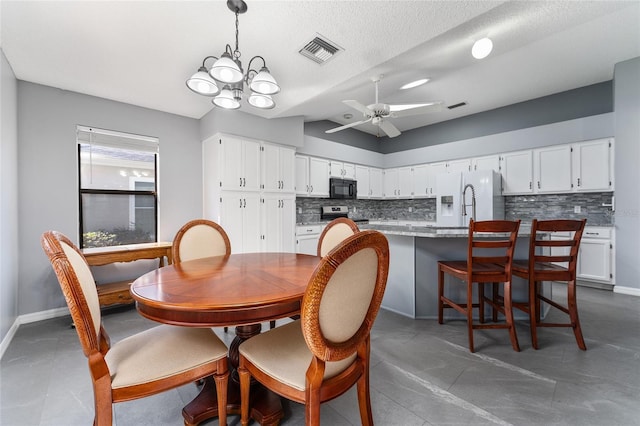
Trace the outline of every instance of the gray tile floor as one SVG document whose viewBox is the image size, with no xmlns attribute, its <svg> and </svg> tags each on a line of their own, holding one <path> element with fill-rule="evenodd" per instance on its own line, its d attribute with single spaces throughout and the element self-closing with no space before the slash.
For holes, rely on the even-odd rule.
<svg viewBox="0 0 640 426">
<path fill-rule="evenodd" d="M 532 425 L 640 425 L 640 298 L 589 288 L 579 287 L 579 309 L 588 350 L 584 353 L 578 349 L 572 334 L 568 329 L 549 328 L 540 330 L 540 350 L 531 349 L 527 323 L 518 324 L 518 331 L 522 352 L 513 352 L 505 330 L 475 331 L 477 353 L 468 353 L 465 322 L 450 321 L 441 326 L 434 320 L 412 320 L 382 310 L 372 332 L 371 394 L 375 421 L 379 425 L 465 425 L 469 424 Z M 90 425 L 93 419 L 92 392 L 87 366 L 75 333 L 67 317 L 21 326 L 0 364 L 0 425 Z M 198 390 L 194 384 L 145 399 L 115 405 L 115 421 L 117 425 L 182 425 L 181 407 L 195 396 Z M 322 425 L 360 425 L 355 390 L 346 394 L 324 405 L 322 411 Z M 113 341 L 156 324 L 140 317 L 134 309 L 109 312 L 103 319 Z M 304 409 L 300 404 L 285 402 L 286 416 L 282 425 L 304 425 Z M 239 416 L 230 416 L 229 425 L 239 425 Z M 225 335 L 220 328 L 219 333 L 230 343 L 232 333 Z M 216 419 L 205 423 L 216 426 Z"/>
</svg>

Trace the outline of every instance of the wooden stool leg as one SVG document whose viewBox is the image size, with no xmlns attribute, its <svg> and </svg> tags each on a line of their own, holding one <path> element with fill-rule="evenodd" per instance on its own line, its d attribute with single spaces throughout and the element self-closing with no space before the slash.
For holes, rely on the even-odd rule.
<svg viewBox="0 0 640 426">
<path fill-rule="evenodd" d="M 469 281 L 467 281 L 467 304 L 466 309 L 467 319 L 469 348 L 471 353 L 475 352 L 474 348 L 473 335 L 473 311 L 472 306 L 473 302 L 472 295 L 472 283 Z"/>
<path fill-rule="evenodd" d="M 572 327 L 574 332 L 575 337 L 578 345 L 581 350 L 586 350 L 586 344 L 585 344 L 580 325 L 577 308 L 576 289 L 576 281 L 572 280 L 567 283 L 568 294 L 567 298 L 568 302 L 568 309 Z"/>
<path fill-rule="evenodd" d="M 492 298 L 493 302 L 492 311 L 492 320 L 494 323 L 498 321 L 498 311 L 496 307 L 499 303 L 499 287 L 498 283 L 494 282 L 493 284 L 492 282 Z"/>
<path fill-rule="evenodd" d="M 485 322 L 484 315 L 484 310 L 485 312 L 484 305 L 484 287 L 485 283 L 478 283 L 478 293 L 479 301 L 478 305 L 479 309 L 479 320 L 480 324 Z"/>
<path fill-rule="evenodd" d="M 540 303 L 538 297 L 538 281 L 529 280 L 529 305 L 530 329 L 532 345 L 533 349 L 538 349 L 537 332 L 540 310 Z"/>
<path fill-rule="evenodd" d="M 438 323 L 443 325 L 443 303 L 442 299 L 444 291 L 444 272 L 440 266 L 438 268 Z"/>
<path fill-rule="evenodd" d="M 504 282 L 504 306 L 506 322 L 508 326 L 508 329 L 512 346 L 515 351 L 519 352 L 520 350 L 517 338 L 513 313 L 512 300 L 512 295 L 511 282 Z"/>
</svg>

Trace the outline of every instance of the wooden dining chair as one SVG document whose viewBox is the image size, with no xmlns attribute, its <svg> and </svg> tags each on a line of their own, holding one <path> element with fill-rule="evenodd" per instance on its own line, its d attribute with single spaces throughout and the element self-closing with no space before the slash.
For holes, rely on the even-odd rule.
<svg viewBox="0 0 640 426">
<path fill-rule="evenodd" d="M 196 219 L 188 222 L 179 229 L 173 241 L 172 249 L 173 263 L 213 256 L 231 255 L 231 245 L 227 234 L 220 225 L 212 221 L 204 219 Z"/>
<path fill-rule="evenodd" d="M 320 236 L 317 248 L 317 255 L 323 257 L 330 251 L 345 239 L 360 231 L 357 225 L 353 220 L 346 218 L 336 218 L 327 224 Z"/>
<path fill-rule="evenodd" d="M 93 386 L 95 415 L 94 426 L 112 426 L 112 404 L 146 397 L 196 381 L 212 375 L 216 383 L 220 425 L 226 425 L 227 386 L 229 374 L 227 364 L 227 348 L 210 328 L 195 328 L 161 325 L 128 337 L 113 344 L 102 324 L 101 314 L 96 287 L 91 271 L 82 253 L 67 237 L 57 231 L 48 231 L 41 236 L 41 244 L 52 265 L 67 303 L 84 353 L 87 358 Z"/>
<path fill-rule="evenodd" d="M 443 314 L 444 308 L 452 308 L 466 316 L 468 331 L 468 339 L 470 352 L 474 353 L 473 329 L 489 329 L 504 328 L 508 330 L 512 346 L 515 351 L 520 351 L 513 317 L 512 302 L 512 265 L 515 246 L 520 221 L 491 220 L 478 222 L 471 220 L 469 226 L 467 260 L 444 260 L 438 262 L 438 323 L 443 325 Z M 486 283 L 502 284 L 504 293 L 504 303 L 493 307 L 505 315 L 505 323 L 484 324 L 484 318 L 485 302 L 496 305 L 493 299 L 489 299 L 484 296 L 484 287 Z M 445 295 L 445 273 L 462 281 L 466 288 L 466 302 L 455 302 Z M 473 308 L 478 308 L 478 317 L 479 323 L 474 322 L 473 315 Z M 478 300 L 475 304 L 473 298 L 474 284 L 476 284 Z M 461 281 L 451 280 L 452 285 Z"/>
<path fill-rule="evenodd" d="M 531 233 L 528 259 L 521 260 L 517 259 L 513 261 L 513 274 L 528 281 L 528 301 L 521 303 L 514 303 L 513 307 L 528 313 L 530 318 L 531 339 L 533 348 L 538 350 L 537 327 L 572 327 L 579 348 L 586 351 L 586 347 L 579 321 L 576 294 L 576 275 L 578 255 L 581 240 L 586 223 L 586 219 L 578 220 L 539 220 L 533 219 L 531 227 Z M 541 286 L 542 281 L 558 281 L 567 283 L 567 306 L 562 305 L 543 294 Z M 569 315 L 569 323 L 541 322 L 540 300 Z"/>
<path fill-rule="evenodd" d="M 240 345 L 239 373 L 241 390 L 241 425 L 246 426 L 249 421 L 249 391 L 252 378 L 279 395 L 305 405 L 305 425 L 320 425 L 320 404 L 341 395 L 356 384 L 362 425 L 373 425 L 369 386 L 370 350 L 370 332 L 380 307 L 387 280 L 389 260 L 389 251 L 387 239 L 379 231 L 367 230 L 349 237 L 323 258 L 310 278 L 302 301 L 301 319 L 250 338 Z"/>
</svg>

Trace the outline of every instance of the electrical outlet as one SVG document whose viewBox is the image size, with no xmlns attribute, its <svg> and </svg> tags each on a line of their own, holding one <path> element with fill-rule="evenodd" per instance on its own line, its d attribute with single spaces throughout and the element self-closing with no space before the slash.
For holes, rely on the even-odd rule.
<svg viewBox="0 0 640 426">
<path fill-rule="evenodd" d="M 302 207 L 298 207 L 298 214 L 302 214 Z"/>
<path fill-rule="evenodd" d="M 411 212 L 413 211 L 413 208 L 412 207 L 408 207 L 408 211 Z"/>
<path fill-rule="evenodd" d="M 581 206 L 574 206 L 574 213 L 581 213 Z"/>
<path fill-rule="evenodd" d="M 353 209 L 353 213 L 356 213 L 357 211 L 357 209 L 354 205 Z"/>
</svg>

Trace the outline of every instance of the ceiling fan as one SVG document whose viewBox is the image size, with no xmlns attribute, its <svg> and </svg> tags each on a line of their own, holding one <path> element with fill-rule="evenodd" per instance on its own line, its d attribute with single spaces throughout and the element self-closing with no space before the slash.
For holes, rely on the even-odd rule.
<svg viewBox="0 0 640 426">
<path fill-rule="evenodd" d="M 387 119 L 405 117 L 439 111 L 443 109 L 443 102 L 437 101 L 423 103 L 409 104 L 402 104 L 392 105 L 378 102 L 378 84 L 383 76 L 381 75 L 371 78 L 375 85 L 375 103 L 367 106 L 355 100 L 343 100 L 344 104 L 362 113 L 364 117 L 362 120 L 325 131 L 325 133 L 332 133 L 370 122 L 379 127 L 390 139 L 399 135 L 402 133 Z"/>
</svg>

